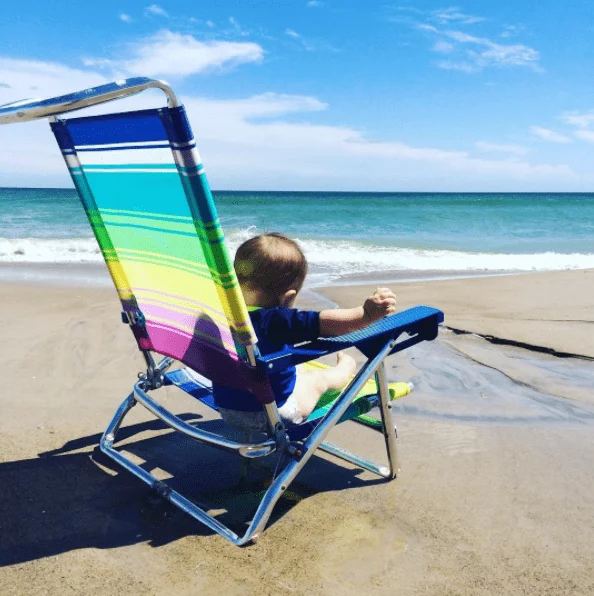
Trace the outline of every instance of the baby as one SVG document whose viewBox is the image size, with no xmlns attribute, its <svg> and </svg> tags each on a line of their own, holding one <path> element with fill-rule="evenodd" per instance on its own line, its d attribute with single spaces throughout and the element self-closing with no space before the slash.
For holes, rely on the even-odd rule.
<svg viewBox="0 0 594 596">
<path fill-rule="evenodd" d="M 263 355 L 282 350 L 286 346 L 323 337 L 337 336 L 361 329 L 385 316 L 396 312 L 396 298 L 390 289 L 380 288 L 359 307 L 348 309 L 332 309 L 319 312 L 296 310 L 293 306 L 307 274 L 307 262 L 302 251 L 294 241 L 280 233 L 269 233 L 252 238 L 241 245 L 236 254 L 234 265 L 258 340 L 258 348 Z M 292 366 L 269 376 L 281 418 L 287 425 L 301 423 L 313 410 L 320 397 L 329 389 L 342 389 L 356 369 L 354 358 L 339 351 L 336 365 L 323 370 L 301 371 Z M 260 404 L 252 394 L 214 384 L 213 395 L 222 417 L 227 423 L 248 430 L 264 430 L 267 425 L 267 418 Z"/>
</svg>

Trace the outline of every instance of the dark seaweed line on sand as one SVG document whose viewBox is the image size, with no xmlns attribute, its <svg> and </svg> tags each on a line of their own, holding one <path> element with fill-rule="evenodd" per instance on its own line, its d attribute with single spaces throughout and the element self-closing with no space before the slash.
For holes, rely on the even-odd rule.
<svg viewBox="0 0 594 596">
<path fill-rule="evenodd" d="M 514 340 L 507 339 L 489 335 L 484 335 L 471 331 L 445 326 L 441 326 L 457 335 L 474 335 L 496 345 L 503 345 L 521 348 L 531 351 L 551 355 L 560 358 L 572 358 L 590 361 L 594 361 L 594 357 L 580 354 L 560 351 L 547 347 Z"/>
</svg>

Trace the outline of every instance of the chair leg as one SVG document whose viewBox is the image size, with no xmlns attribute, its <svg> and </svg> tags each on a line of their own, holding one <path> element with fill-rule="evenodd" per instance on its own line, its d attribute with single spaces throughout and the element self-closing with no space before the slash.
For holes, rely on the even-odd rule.
<svg viewBox="0 0 594 596">
<path fill-rule="evenodd" d="M 389 390 L 384 362 L 382 362 L 375 371 L 376 382 L 380 399 L 380 408 L 383 430 L 389 462 L 390 472 L 389 478 L 395 479 L 399 471 L 399 465 L 396 428 L 391 415 L 392 403 L 390 399 Z"/>
<path fill-rule="evenodd" d="M 376 474 L 385 478 L 392 478 L 391 471 L 388 467 L 377 464 L 366 458 L 356 455 L 345 449 L 330 442 L 324 441 L 319 448 L 323 451 Z"/>
<path fill-rule="evenodd" d="M 390 341 L 382 348 L 373 359 L 364 364 L 329 412 L 303 444 L 303 453 L 299 459 L 292 459 L 275 479 L 265 494 L 246 533 L 250 535 L 251 539 L 255 540 L 264 529 L 275 504 L 310 458 L 323 443 L 330 430 L 336 425 L 354 398 L 362 388 L 367 380 L 376 372 L 394 346 L 394 342 Z M 394 478 L 393 471 L 397 469 L 393 462 L 395 458 L 391 458 L 389 470 L 380 466 L 375 469 L 367 466 L 367 469 L 387 478 Z M 365 461 L 345 450 L 341 450 L 332 454 L 360 465 Z M 384 383 L 384 400 L 390 404 L 388 385 Z M 395 432 L 392 424 L 392 431 L 394 435 L 394 447 L 395 445 Z M 380 379 L 385 380 L 385 376 L 380 374 Z M 385 471 L 391 474 L 384 476 Z"/>
<path fill-rule="evenodd" d="M 242 458 L 240 464 L 240 473 L 239 484 L 242 485 L 246 484 L 249 476 L 250 471 L 252 468 L 252 460 L 248 458 Z M 253 434 L 245 432 L 243 438 L 246 443 L 252 442 Z"/>
<path fill-rule="evenodd" d="M 320 444 L 320 449 L 334 456 L 388 479 L 395 479 L 399 471 L 399 461 L 397 449 L 397 434 L 395 425 L 391 415 L 392 402 L 390 396 L 384 362 L 381 362 L 375 371 L 375 375 L 379 398 L 379 406 L 382 422 L 382 428 L 386 445 L 386 449 L 389 462 L 389 467 L 377 464 L 366 458 L 357 455 L 343 448 L 326 441 Z"/>
</svg>

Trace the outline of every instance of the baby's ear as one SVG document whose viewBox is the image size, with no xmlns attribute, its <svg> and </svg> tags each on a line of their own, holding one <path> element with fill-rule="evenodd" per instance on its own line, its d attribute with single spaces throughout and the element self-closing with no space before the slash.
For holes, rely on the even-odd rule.
<svg viewBox="0 0 594 596">
<path fill-rule="evenodd" d="M 297 290 L 291 289 L 284 293 L 281 298 L 281 306 L 285 308 L 292 307 L 297 295 Z"/>
</svg>

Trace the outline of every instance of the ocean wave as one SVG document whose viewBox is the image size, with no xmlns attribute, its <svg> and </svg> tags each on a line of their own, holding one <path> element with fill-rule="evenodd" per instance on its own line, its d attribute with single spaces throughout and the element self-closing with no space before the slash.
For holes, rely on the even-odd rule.
<svg viewBox="0 0 594 596">
<path fill-rule="evenodd" d="M 36 238 L 0 238 L 0 262 L 33 263 L 70 263 L 101 262 L 103 258 L 95 238 L 40 239 Z"/>
<path fill-rule="evenodd" d="M 403 248 L 359 244 L 346 242 L 332 242 L 304 240 L 301 244 L 311 265 L 342 274 L 354 274 L 378 271 L 464 271 L 472 272 L 491 271 L 541 271 L 590 268 L 594 266 L 594 254 L 545 252 L 533 254 L 515 254 Z"/>
<path fill-rule="evenodd" d="M 316 270 L 336 275 L 355 274 L 388 271 L 463 271 L 473 272 L 506 271 L 543 271 L 594 268 L 594 253 L 561 253 L 553 251 L 532 254 L 479 252 L 438 249 L 416 249 L 372 244 L 354 241 L 332 240 L 317 240 L 296 238 L 306 254 L 309 264 Z M 228 234 L 229 247 L 234 251 L 240 243 L 254 235 L 255 229 L 252 228 Z"/>
<path fill-rule="evenodd" d="M 546 271 L 572 269 L 594 268 L 594 253 L 575 253 L 567 254 L 552 251 L 532 254 L 514 254 L 445 250 L 418 249 L 384 246 L 340 240 L 314 240 L 297 238 L 307 257 L 313 273 L 324 273 L 333 277 L 345 275 L 387 271 L 459 271 L 463 272 L 518 271 Z M 45 239 L 28 238 L 18 239 L 0 238 L 0 262 L 27 263 L 71 263 L 102 262 L 101 253 L 94 238 Z M 241 243 L 256 232 L 252 229 L 228 232 L 227 238 L 232 255 Z"/>
</svg>

